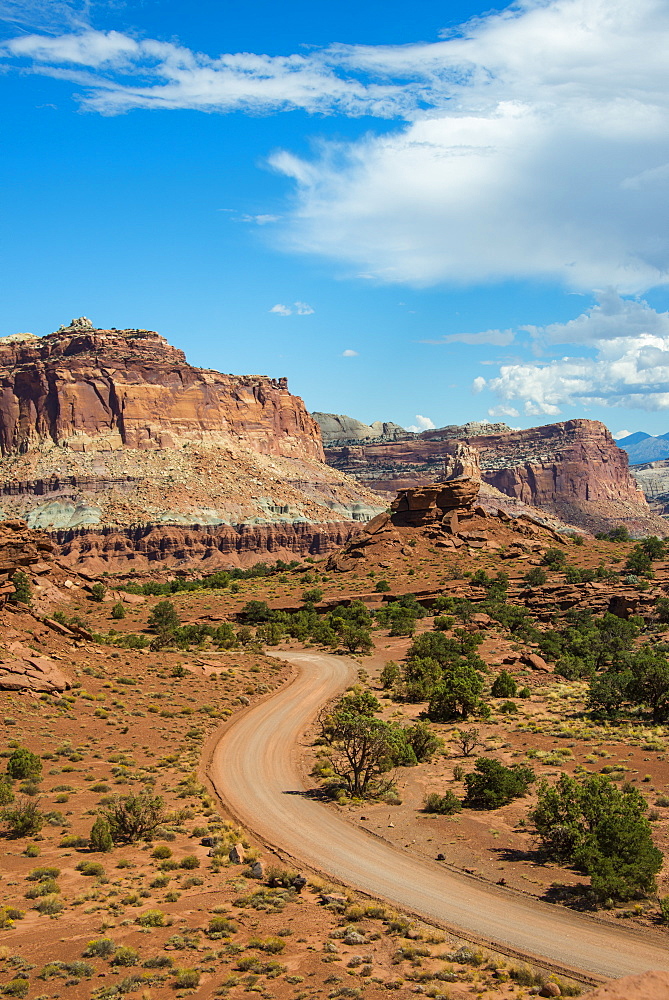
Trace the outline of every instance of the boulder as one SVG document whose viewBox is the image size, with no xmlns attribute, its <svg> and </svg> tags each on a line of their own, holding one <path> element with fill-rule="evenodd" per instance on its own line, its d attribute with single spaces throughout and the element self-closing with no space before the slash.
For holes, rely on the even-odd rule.
<svg viewBox="0 0 669 1000">
<path fill-rule="evenodd" d="M 229 859 L 234 864 L 243 864 L 245 860 L 245 849 L 241 843 L 237 843 L 229 850 Z"/>
<path fill-rule="evenodd" d="M 253 878 L 258 879 L 263 879 L 265 875 L 265 866 L 263 862 L 259 860 L 255 861 L 250 869 L 250 873 Z"/>
<path fill-rule="evenodd" d="M 33 651 L 17 642 L 13 642 L 6 653 L 0 653 L 0 690 L 29 691 L 53 693 L 61 692 L 70 688 L 72 684 L 50 657 L 37 655 Z"/>
<path fill-rule="evenodd" d="M 447 482 L 442 482 L 416 488 L 399 490 L 397 495 L 391 506 L 391 520 L 394 525 L 403 526 L 419 526 L 443 520 L 446 514 L 452 516 L 450 512 L 460 510 L 465 511 L 471 509 L 479 493 L 480 482 L 473 478 L 464 478 Z"/>
<path fill-rule="evenodd" d="M 521 655 L 521 662 L 531 667 L 531 669 L 543 672 L 552 672 L 550 667 L 546 661 L 539 655 L 535 653 L 530 653 Z"/>
</svg>

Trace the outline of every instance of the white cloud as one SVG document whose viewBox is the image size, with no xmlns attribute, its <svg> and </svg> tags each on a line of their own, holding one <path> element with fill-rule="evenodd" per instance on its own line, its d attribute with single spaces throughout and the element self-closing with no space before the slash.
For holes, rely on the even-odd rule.
<svg viewBox="0 0 669 1000">
<path fill-rule="evenodd" d="M 355 357 L 359 356 L 358 352 L 354 350 L 350 349 L 347 349 L 343 351 L 341 356 L 346 358 L 351 357 Z"/>
<path fill-rule="evenodd" d="M 557 280 L 578 291 L 611 286 L 630 294 L 664 282 L 669 278 L 669 238 L 665 224 L 669 187 L 669 7 L 666 0 L 518 0 L 506 9 L 475 18 L 434 43 L 393 46 L 334 46 L 281 56 L 246 53 L 201 54 L 178 44 L 86 29 L 58 35 L 23 35 L 4 43 L 3 53 L 18 66 L 77 84 L 84 107 L 109 115 L 137 108 L 266 113 L 298 108 L 316 114 L 394 116 L 405 121 L 395 130 L 349 142 L 324 142 L 310 160 L 279 150 L 270 162 L 297 187 L 297 205 L 283 235 L 283 247 L 340 260 L 372 280 L 420 285 L 524 279 Z"/>
<path fill-rule="evenodd" d="M 626 430 L 620 430 L 612 435 L 615 440 L 619 440 L 628 436 L 633 432 Z"/>
<path fill-rule="evenodd" d="M 281 217 L 277 215 L 267 214 L 263 214 L 251 215 L 245 214 L 241 216 L 241 221 L 257 225 L 262 226 L 277 222 L 279 221 Z"/>
<path fill-rule="evenodd" d="M 645 302 L 623 299 L 611 293 L 601 295 L 597 304 L 570 322 L 542 327 L 526 327 L 541 347 L 553 344 L 576 344 L 588 352 L 582 356 L 566 356 L 555 360 L 533 363 L 500 364 L 498 376 L 487 380 L 479 376 L 471 386 L 476 393 L 488 388 L 502 400 L 504 406 L 520 401 L 527 415 L 559 415 L 564 405 L 630 407 L 652 411 L 669 409 L 669 312 L 658 313 Z"/>
<path fill-rule="evenodd" d="M 404 429 L 411 432 L 418 433 L 426 430 L 435 429 L 435 425 L 431 418 L 420 415 L 415 415 L 416 424 L 408 426 Z"/>
<path fill-rule="evenodd" d="M 275 305 L 268 311 L 283 316 L 290 316 L 294 313 L 300 316 L 305 316 L 314 314 L 315 310 L 305 302 L 297 301 L 293 305 L 294 309 L 281 303 Z"/>
</svg>

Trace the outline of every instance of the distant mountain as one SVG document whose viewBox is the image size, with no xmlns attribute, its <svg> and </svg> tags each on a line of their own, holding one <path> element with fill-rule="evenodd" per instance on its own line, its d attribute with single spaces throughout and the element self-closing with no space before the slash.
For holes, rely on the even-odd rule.
<svg viewBox="0 0 669 1000">
<path fill-rule="evenodd" d="M 651 437 L 651 435 L 643 431 L 639 431 L 617 439 L 616 440 L 617 445 L 626 449 L 629 446 L 635 445 Z"/>
<path fill-rule="evenodd" d="M 401 426 L 391 422 L 376 421 L 369 425 L 349 416 L 314 411 L 311 415 L 320 425 L 323 441 L 326 446 L 340 442 L 352 442 L 372 440 L 392 441 L 413 436 Z"/>
<path fill-rule="evenodd" d="M 657 437 L 649 435 L 645 432 L 639 431 L 616 440 L 616 445 L 626 451 L 631 465 L 638 465 L 661 460 L 669 459 L 669 432 Z"/>
</svg>

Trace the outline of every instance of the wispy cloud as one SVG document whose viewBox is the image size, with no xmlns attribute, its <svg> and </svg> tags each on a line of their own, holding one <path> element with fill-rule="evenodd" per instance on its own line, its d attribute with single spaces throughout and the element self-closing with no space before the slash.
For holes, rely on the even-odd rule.
<svg viewBox="0 0 669 1000">
<path fill-rule="evenodd" d="M 270 158 L 273 167 L 291 180 L 298 196 L 293 213 L 282 225 L 282 246 L 300 252 L 325 255 L 374 280 L 422 285 L 529 279 L 558 281 L 570 289 L 585 290 L 610 286 L 631 294 L 669 280 L 669 243 L 664 222 L 669 171 L 669 4 L 662 0 L 518 0 L 506 9 L 480 16 L 432 43 L 396 46 L 339 45 L 281 56 L 252 53 L 203 54 L 176 43 L 88 29 L 25 35 L 6 41 L 3 50 L 7 63 L 74 83 L 83 107 L 107 115 L 142 109 L 261 113 L 300 109 L 314 114 L 363 115 L 398 118 L 397 129 L 347 142 L 324 141 L 310 159 L 279 150 Z"/>
<path fill-rule="evenodd" d="M 298 301 L 291 307 L 281 303 L 274 305 L 268 312 L 284 316 L 290 316 L 294 314 L 302 316 L 312 315 L 315 311 L 311 306 L 304 302 Z"/>
</svg>

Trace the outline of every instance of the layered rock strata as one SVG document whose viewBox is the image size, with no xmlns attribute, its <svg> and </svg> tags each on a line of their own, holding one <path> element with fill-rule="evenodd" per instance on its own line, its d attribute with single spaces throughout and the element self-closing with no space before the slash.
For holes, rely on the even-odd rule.
<svg viewBox="0 0 669 1000">
<path fill-rule="evenodd" d="M 56 538 L 71 561 L 76 551 L 106 553 L 99 558 L 112 564 L 109 529 L 117 536 L 115 568 L 132 559 L 132 542 L 151 536 L 150 560 L 179 551 L 189 554 L 217 552 L 217 560 L 227 552 L 244 561 L 266 559 L 276 551 L 306 554 L 342 543 L 345 521 L 351 529 L 375 515 L 383 505 L 374 494 L 324 463 L 319 426 L 282 378 L 227 375 L 189 365 L 182 353 L 154 331 L 96 329 L 84 317 L 43 338 L 22 334 L 0 340 L 0 518 L 23 517 L 31 527 L 63 533 Z M 192 526 L 209 526 L 217 545 L 192 541 L 205 536 Z"/>
<path fill-rule="evenodd" d="M 392 492 L 441 480 L 457 448 L 464 446 L 477 456 L 482 481 L 514 499 L 546 511 L 567 522 L 593 530 L 604 530 L 612 524 L 627 523 L 632 531 L 667 534 L 667 525 L 652 514 L 641 490 L 630 473 L 626 454 L 618 448 L 606 427 L 598 421 L 578 419 L 526 430 L 513 431 L 505 427 L 500 431 L 453 436 L 451 428 L 423 432 L 411 439 L 389 443 L 377 443 L 326 449 L 326 459 L 332 466 L 353 476 L 373 489 Z"/>
</svg>

